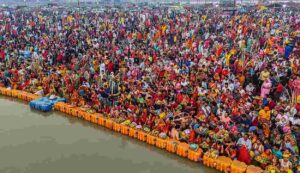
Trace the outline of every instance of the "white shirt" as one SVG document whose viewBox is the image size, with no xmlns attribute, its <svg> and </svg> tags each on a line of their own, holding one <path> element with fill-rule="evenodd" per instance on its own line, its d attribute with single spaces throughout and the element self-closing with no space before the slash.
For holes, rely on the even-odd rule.
<svg viewBox="0 0 300 173">
<path fill-rule="evenodd" d="M 293 125 L 300 125 L 300 119 L 298 118 L 290 117 L 289 120 L 292 124 Z"/>
<path fill-rule="evenodd" d="M 239 139 L 237 143 L 239 145 L 245 145 L 249 151 L 250 149 L 251 151 L 252 146 L 252 142 L 248 139 L 246 141 L 243 137 Z"/>
<path fill-rule="evenodd" d="M 232 83 L 231 82 L 228 86 L 228 88 L 232 93 L 234 89 L 234 84 Z"/>
<path fill-rule="evenodd" d="M 186 80 L 182 81 L 184 82 L 181 82 L 182 87 L 183 86 L 186 86 L 190 83 Z"/>
<path fill-rule="evenodd" d="M 100 72 L 103 71 L 105 72 L 105 65 L 106 64 L 102 63 L 100 65 Z"/>
<path fill-rule="evenodd" d="M 250 93 L 252 93 L 254 89 L 253 85 L 247 85 L 246 87 L 246 91 Z"/>
</svg>

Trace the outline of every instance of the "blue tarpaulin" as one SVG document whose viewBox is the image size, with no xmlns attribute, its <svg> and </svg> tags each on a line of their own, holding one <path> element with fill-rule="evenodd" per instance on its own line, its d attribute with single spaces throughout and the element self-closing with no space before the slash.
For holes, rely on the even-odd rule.
<svg viewBox="0 0 300 173">
<path fill-rule="evenodd" d="M 39 110 L 44 112 L 48 112 L 52 110 L 55 103 L 60 102 L 66 102 L 66 99 L 64 98 L 59 98 L 51 99 L 48 97 L 44 97 L 40 98 L 36 100 L 31 101 L 29 104 L 31 108 Z"/>
</svg>

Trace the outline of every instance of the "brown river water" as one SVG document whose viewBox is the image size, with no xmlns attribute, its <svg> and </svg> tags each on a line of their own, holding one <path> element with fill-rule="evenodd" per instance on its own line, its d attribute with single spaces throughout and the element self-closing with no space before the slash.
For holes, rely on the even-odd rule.
<svg viewBox="0 0 300 173">
<path fill-rule="evenodd" d="M 91 173 L 95 172 L 112 173 L 162 173 L 166 172 L 175 173 L 212 173 L 217 171 L 206 167 L 199 163 L 198 164 L 147 144 L 112 131 L 100 126 L 54 111 L 50 113 L 44 113 L 30 109 L 28 104 L 16 100 L 11 98 L 0 96 L 0 173 Z"/>
</svg>

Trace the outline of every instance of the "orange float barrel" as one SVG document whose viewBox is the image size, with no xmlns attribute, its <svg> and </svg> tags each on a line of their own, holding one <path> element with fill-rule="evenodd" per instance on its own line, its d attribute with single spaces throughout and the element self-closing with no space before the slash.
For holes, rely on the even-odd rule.
<svg viewBox="0 0 300 173">
<path fill-rule="evenodd" d="M 138 131 L 138 135 L 137 133 L 138 137 L 138 139 L 142 141 L 146 141 L 147 139 L 147 133 L 146 133 L 142 131 Z"/>
<path fill-rule="evenodd" d="M 167 141 L 166 150 L 172 153 L 175 153 L 176 152 L 177 144 L 178 146 L 178 141 L 173 140 L 169 140 Z"/>
<path fill-rule="evenodd" d="M 92 120 L 89 120 L 93 123 L 97 123 L 97 118 L 96 114 L 91 114 L 90 119 Z"/>
<path fill-rule="evenodd" d="M 220 171 L 221 171 L 222 168 L 221 167 L 222 160 L 221 157 L 223 156 L 219 156 L 216 160 L 216 167 L 215 168 Z"/>
<path fill-rule="evenodd" d="M 5 95 L 6 93 L 6 88 L 2 87 L 0 87 L 0 94 Z"/>
<path fill-rule="evenodd" d="M 39 98 L 41 98 L 41 96 L 33 94 L 32 95 L 32 99 L 35 100 Z"/>
<path fill-rule="evenodd" d="M 243 162 L 239 162 L 241 161 L 234 160 L 231 165 L 231 173 L 245 173 L 247 168 L 247 165 Z"/>
<path fill-rule="evenodd" d="M 167 140 L 159 138 L 156 138 L 156 145 L 158 148 L 162 148 L 162 149 L 166 148 L 167 142 Z"/>
<path fill-rule="evenodd" d="M 247 167 L 246 173 L 263 173 L 263 171 L 260 167 L 256 167 L 256 166 L 251 165 Z"/>
<path fill-rule="evenodd" d="M 105 127 L 110 128 L 108 129 L 113 129 L 113 123 L 115 122 L 111 121 L 113 120 L 107 119 L 105 121 Z"/>
<path fill-rule="evenodd" d="M 4 95 L 11 96 L 12 96 L 12 90 L 8 90 L 8 88 L 5 92 L 7 93 Z"/>
<path fill-rule="evenodd" d="M 90 121 L 90 116 L 91 114 L 83 110 L 79 109 L 78 110 L 78 117 L 88 121 Z"/>
<path fill-rule="evenodd" d="M 30 101 L 31 99 L 30 94 L 29 93 L 25 93 L 25 101 Z"/>
<path fill-rule="evenodd" d="M 28 102 L 29 102 L 35 99 L 36 98 L 33 94 L 29 93 L 27 93 L 27 97 L 26 97 Z"/>
<path fill-rule="evenodd" d="M 18 94 L 18 98 L 24 101 L 26 101 L 26 93 L 22 91 Z"/>
<path fill-rule="evenodd" d="M 133 128 L 129 128 L 129 135 L 130 137 L 137 138 L 137 134 L 138 134 L 137 130 Z"/>
<path fill-rule="evenodd" d="M 158 137 L 153 136 L 148 134 L 147 137 L 147 143 L 153 145 L 157 144 L 156 143 L 156 138 Z"/>
<path fill-rule="evenodd" d="M 65 113 L 71 115 L 72 110 L 73 112 L 73 107 L 72 107 L 69 105 L 65 105 Z"/>
<path fill-rule="evenodd" d="M 208 166 L 209 165 L 208 162 L 208 156 L 205 154 L 204 153 L 203 160 L 203 165 Z"/>
<path fill-rule="evenodd" d="M 24 92 L 23 91 L 19 91 L 17 98 L 23 100 L 25 100 L 23 98 Z M 1 92 L 1 91 L 0 90 L 0 92 Z"/>
<path fill-rule="evenodd" d="M 1 90 L 2 95 L 8 96 L 8 89 L 4 88 Z"/>
<path fill-rule="evenodd" d="M 179 143 L 179 145 L 178 145 L 176 150 L 176 154 L 183 157 L 187 157 L 188 155 L 189 145 L 186 143 Z"/>
<path fill-rule="evenodd" d="M 87 121 L 91 121 L 91 114 L 87 112 L 83 112 L 83 118 Z"/>
<path fill-rule="evenodd" d="M 223 156 L 219 156 L 216 160 L 216 169 L 222 172 L 227 172 L 229 170 L 232 163 L 232 160 L 230 158 Z"/>
<path fill-rule="evenodd" d="M 22 91 L 19 91 L 17 97 L 15 98 L 22 99 Z M 0 92 L 1 92 L 1 91 L 0 90 Z"/>
<path fill-rule="evenodd" d="M 36 100 L 36 99 L 40 98 L 40 96 L 35 94 L 30 94 L 32 95 L 31 98 L 32 100 Z"/>
<path fill-rule="evenodd" d="M 62 104 L 60 111 L 66 113 L 70 111 L 69 108 L 70 107 L 66 104 Z"/>
<path fill-rule="evenodd" d="M 194 151 L 190 149 L 188 151 L 188 159 L 196 162 L 199 161 L 199 160 L 202 156 L 203 152 L 201 148 L 200 148 L 196 151 Z"/>
<path fill-rule="evenodd" d="M 208 156 L 209 155 L 204 154 L 203 159 L 203 164 L 209 167 L 215 167 L 216 161 L 216 159 Z"/>
<path fill-rule="evenodd" d="M 12 90 L 12 97 L 13 97 L 17 98 L 20 91 L 18 90 Z"/>
<path fill-rule="evenodd" d="M 113 123 L 113 130 L 117 132 L 120 132 L 121 130 L 121 125 L 117 123 Z"/>
<path fill-rule="evenodd" d="M 78 113 L 78 118 L 84 118 L 84 114 L 85 112 L 79 108 Z"/>
<path fill-rule="evenodd" d="M 65 111 L 67 104 L 63 102 L 59 102 L 54 104 L 54 109 L 61 112 L 65 112 Z"/>
<path fill-rule="evenodd" d="M 67 108 L 67 104 L 61 104 L 60 109 L 60 111 L 65 113 Z"/>
<path fill-rule="evenodd" d="M 24 101 L 27 101 L 27 93 L 25 92 L 23 92 L 21 96 L 23 98 L 20 98 Z"/>
<path fill-rule="evenodd" d="M 76 107 L 74 107 L 69 110 L 71 115 L 75 117 L 78 117 L 79 111 L 80 110 Z"/>
<path fill-rule="evenodd" d="M 60 111 L 60 108 L 62 104 L 62 102 L 59 102 L 54 104 L 54 109 Z"/>
<path fill-rule="evenodd" d="M 97 124 L 103 126 L 105 125 L 105 121 L 106 119 L 101 116 L 100 117 L 99 115 Z"/>
<path fill-rule="evenodd" d="M 91 122 L 97 124 L 98 120 L 98 117 L 100 117 L 100 114 L 96 113 L 95 114 L 91 114 Z"/>
<path fill-rule="evenodd" d="M 121 133 L 125 135 L 129 135 L 129 127 L 125 125 L 120 124 L 122 125 L 120 125 L 121 129 Z"/>
</svg>

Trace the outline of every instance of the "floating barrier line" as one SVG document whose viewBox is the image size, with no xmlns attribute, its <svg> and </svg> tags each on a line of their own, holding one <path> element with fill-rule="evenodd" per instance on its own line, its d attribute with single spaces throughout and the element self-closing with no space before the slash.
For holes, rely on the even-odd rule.
<svg viewBox="0 0 300 173">
<path fill-rule="evenodd" d="M 251 165 L 246 165 L 245 163 L 222 156 L 214 157 L 209 155 L 203 154 L 203 150 L 200 148 L 195 151 L 190 149 L 189 144 L 181 142 L 176 140 L 170 139 L 163 139 L 156 136 L 151 135 L 143 131 L 135 129 L 125 125 L 117 123 L 110 119 L 105 117 L 99 113 L 94 113 L 92 114 L 84 111 L 77 107 L 75 107 L 63 102 L 59 102 L 54 105 L 54 109 L 61 112 L 74 116 L 99 125 L 120 133 L 145 142 L 149 144 L 161 149 L 165 149 L 169 152 L 174 153 L 180 156 L 188 159 L 195 162 L 202 160 L 204 165 L 215 169 L 222 172 L 239 173 L 261 173 L 266 172 L 259 167 Z M 29 102 L 36 99 L 41 98 L 41 96 L 18 90 L 11 90 L 1 87 L 0 88 L 0 94 L 11 97 L 17 98 L 21 100 Z"/>
</svg>

